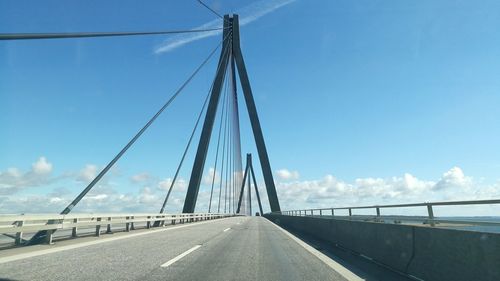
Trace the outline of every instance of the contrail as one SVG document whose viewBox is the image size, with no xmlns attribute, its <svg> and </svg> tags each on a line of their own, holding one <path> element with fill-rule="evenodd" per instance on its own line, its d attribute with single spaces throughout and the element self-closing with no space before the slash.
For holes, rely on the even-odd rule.
<svg viewBox="0 0 500 281">
<path fill-rule="evenodd" d="M 236 13 L 240 15 L 240 26 L 246 25 L 278 9 L 296 1 L 297 0 L 262 0 L 239 9 Z M 154 49 L 154 54 L 159 54 L 171 51 L 188 43 L 205 38 L 221 34 L 221 29 L 197 34 L 188 34 L 178 35 L 165 40 L 165 41 Z M 192 29 L 205 29 L 222 28 L 222 22 L 220 19 L 216 19 Z"/>
</svg>

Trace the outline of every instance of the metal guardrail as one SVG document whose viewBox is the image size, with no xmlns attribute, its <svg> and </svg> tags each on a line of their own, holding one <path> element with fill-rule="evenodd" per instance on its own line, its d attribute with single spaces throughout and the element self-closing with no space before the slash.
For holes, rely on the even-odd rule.
<svg viewBox="0 0 500 281">
<path fill-rule="evenodd" d="M 100 236 L 102 226 L 106 226 L 106 233 L 112 233 L 112 225 L 125 225 L 125 231 L 135 230 L 136 223 L 145 223 L 145 227 L 149 229 L 153 226 L 153 223 L 159 221 L 159 225 L 163 226 L 168 222 L 172 224 L 215 219 L 235 216 L 236 214 L 193 213 L 192 213 L 185 213 L 181 214 L 83 214 L 53 215 L 0 215 L 0 235 L 5 235 L 14 238 L 16 246 L 23 244 L 23 233 L 32 233 L 44 230 L 48 230 L 46 243 L 51 244 L 53 240 L 53 233 L 57 230 L 72 230 L 72 237 L 78 237 L 78 228 L 84 228 L 95 227 L 95 235 Z"/>
<path fill-rule="evenodd" d="M 407 221 L 420 221 L 434 227 L 438 223 L 461 224 L 473 225 L 494 226 L 500 226 L 500 221 L 478 221 L 454 219 L 440 219 L 435 217 L 433 207 L 436 206 L 451 206 L 474 205 L 483 205 L 500 204 L 500 199 L 496 199 L 492 200 L 481 200 L 459 201 L 437 202 L 430 202 L 406 204 L 376 205 L 349 207 L 323 208 L 293 210 L 277 212 L 274 212 L 282 215 L 297 216 L 333 216 L 346 219 L 354 219 L 379 221 L 380 222 L 384 219 L 393 219 L 396 221 L 406 220 Z M 417 216 L 381 216 L 381 209 L 392 208 L 404 208 L 407 207 L 427 207 L 427 217 Z M 358 210 L 361 209 L 375 209 L 375 215 L 354 215 L 352 210 Z M 335 210 L 348 210 L 348 216 L 341 216 L 335 215 Z"/>
</svg>

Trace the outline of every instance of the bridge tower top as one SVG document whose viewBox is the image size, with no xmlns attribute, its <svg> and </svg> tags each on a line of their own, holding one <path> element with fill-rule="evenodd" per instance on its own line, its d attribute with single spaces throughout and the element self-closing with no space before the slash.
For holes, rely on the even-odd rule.
<svg viewBox="0 0 500 281">
<path fill-rule="evenodd" d="M 193 213 L 195 210 L 196 202 L 199 190 L 216 113 L 220 98 L 222 86 L 228 66 L 236 66 L 247 109 L 249 116 L 253 134 L 258 153 L 270 206 L 272 212 L 280 211 L 280 207 L 267 151 L 251 87 L 241 49 L 240 41 L 239 18 L 237 14 L 226 14 L 224 17 L 224 29 L 222 37 L 222 49 L 206 115 L 188 187 L 183 209 L 183 213 Z M 236 87 L 233 87 L 233 93 L 236 97 Z"/>
</svg>

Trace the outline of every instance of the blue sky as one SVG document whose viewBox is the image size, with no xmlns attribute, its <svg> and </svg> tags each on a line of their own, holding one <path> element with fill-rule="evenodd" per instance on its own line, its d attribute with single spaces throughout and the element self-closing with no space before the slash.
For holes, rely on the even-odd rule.
<svg viewBox="0 0 500 281">
<path fill-rule="evenodd" d="M 313 1 L 298 0 L 244 1 L 205 1 L 220 13 L 239 13 L 246 23 L 241 29 L 242 46 L 283 207 L 289 208 L 374 203 L 489 198 L 500 198 L 500 130 L 499 126 L 500 74 L 500 3 L 496 1 L 363 1 L 359 0 Z M 222 35 L 217 34 L 191 42 L 189 36 L 161 36 L 0 42 L 0 208 L 0 212 L 57 212 L 102 168 L 169 97 L 218 43 Z M 111 204 L 114 210 L 154 210 L 165 193 L 164 186 L 173 175 L 194 122 L 214 75 L 216 61 L 212 60 L 169 108 L 123 158 L 111 173 L 81 207 L 80 211 L 94 211 Z M 69 1 L 0 1 L 0 32 L 131 31 L 185 29 L 217 24 L 218 18 L 194 1 Z M 246 112 L 241 106 L 243 152 L 256 154 Z M 185 195 L 180 184 L 169 211 L 179 210 Z M 180 177 L 187 180 L 192 164 L 193 146 Z M 189 42 L 176 48 L 165 47 L 182 40 Z M 207 204 L 199 202 L 201 210 Z"/>
</svg>

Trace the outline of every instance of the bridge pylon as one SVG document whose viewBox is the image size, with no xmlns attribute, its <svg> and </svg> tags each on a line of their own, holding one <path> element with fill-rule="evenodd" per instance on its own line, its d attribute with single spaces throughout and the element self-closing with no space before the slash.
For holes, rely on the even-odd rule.
<svg viewBox="0 0 500 281">
<path fill-rule="evenodd" d="M 224 16 L 223 46 L 212 90 L 195 159 L 187 191 L 183 209 L 183 213 L 194 213 L 198 194 L 202 178 L 208 149 L 221 92 L 222 86 L 229 63 L 236 64 L 238 72 L 240 83 L 243 93 L 257 149 L 271 209 L 272 212 L 280 211 L 280 207 L 267 151 L 252 91 L 240 45 L 240 36 L 238 15 L 234 14 Z M 229 43 L 224 42 L 228 37 Z M 236 91 L 236 85 L 233 90 Z"/>
<path fill-rule="evenodd" d="M 260 213 L 261 216 L 263 214 L 263 210 L 259 193 L 256 179 L 255 174 L 252 163 L 252 156 L 251 154 L 247 154 L 246 162 L 246 166 L 242 183 L 239 195 L 239 198 L 236 213 L 240 213 L 241 205 L 244 192 L 245 188 L 245 183 L 248 182 L 248 192 L 249 212 L 251 216 L 252 214 L 251 203 L 251 178 L 253 180 L 256 195 L 259 207 Z"/>
</svg>

